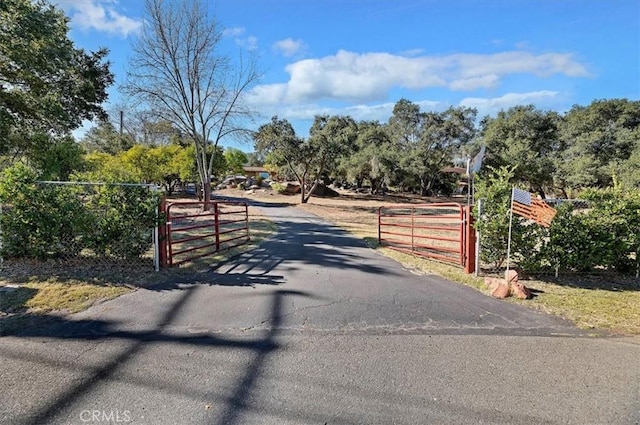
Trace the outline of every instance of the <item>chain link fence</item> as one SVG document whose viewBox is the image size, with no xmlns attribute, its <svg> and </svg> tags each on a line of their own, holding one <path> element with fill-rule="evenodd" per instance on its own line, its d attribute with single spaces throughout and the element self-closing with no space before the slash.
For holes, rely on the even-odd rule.
<svg viewBox="0 0 640 425">
<path fill-rule="evenodd" d="M 158 269 L 158 233 L 160 193 L 154 185 L 89 183 L 85 182 L 41 182 L 19 187 L 9 200 L 0 206 L 0 270 L 3 274 L 13 275 L 24 274 L 46 268 L 49 274 L 59 272 L 69 273 L 73 271 L 91 276 L 112 272 L 151 272 Z"/>
</svg>

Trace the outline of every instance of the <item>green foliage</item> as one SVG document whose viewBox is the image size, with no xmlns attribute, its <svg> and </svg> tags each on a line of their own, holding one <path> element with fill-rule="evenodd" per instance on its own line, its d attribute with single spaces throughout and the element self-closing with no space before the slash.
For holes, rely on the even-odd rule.
<svg viewBox="0 0 640 425">
<path fill-rule="evenodd" d="M 151 193 L 146 187 L 103 186 L 98 189 L 96 194 L 91 197 L 87 207 L 92 211 L 97 212 L 93 224 L 92 231 L 88 237 L 87 246 L 95 251 L 98 255 L 119 258 L 137 258 L 146 252 L 150 247 L 150 231 L 154 227 L 159 203 L 159 195 Z"/>
<path fill-rule="evenodd" d="M 271 184 L 272 189 L 276 192 L 280 194 L 281 194 L 285 193 L 286 189 L 286 185 L 283 184 L 278 182 L 275 182 Z"/>
<path fill-rule="evenodd" d="M 557 213 L 548 229 L 536 225 L 514 215 L 512 230 L 512 259 L 527 272 L 562 270 L 583 272 L 605 269 L 623 272 L 637 272 L 639 266 L 638 257 L 640 250 L 640 191 L 616 185 L 612 188 L 587 190 L 582 194 L 583 198 L 590 201 L 589 209 L 577 212 L 570 203 L 558 206 Z M 490 173 L 477 179 L 477 197 L 482 200 L 482 212 L 475 206 L 476 227 L 481 235 L 481 259 L 499 268 L 503 263 L 507 252 L 511 183 L 514 169 L 503 167 L 497 169 L 489 168 Z"/>
<path fill-rule="evenodd" d="M 86 165 L 84 158 L 84 151 L 80 145 L 70 136 L 60 137 L 54 137 L 42 134 L 34 134 L 31 138 L 32 142 L 31 147 L 26 156 L 33 167 L 38 171 L 40 180 L 51 180 L 64 181 L 68 180 L 71 174 L 83 170 Z"/>
<path fill-rule="evenodd" d="M 391 161 L 395 169 L 391 183 L 402 187 L 406 186 L 419 189 L 423 195 L 431 195 L 436 193 L 438 188 L 444 189 L 448 186 L 441 170 L 444 166 L 452 165 L 454 160 L 474 138 L 476 133 L 475 124 L 476 113 L 475 109 L 461 107 L 457 108 L 452 107 L 442 112 L 421 112 L 419 106 L 405 99 L 401 99 L 395 106 L 387 127 L 388 133 L 392 142 L 395 157 Z"/>
<path fill-rule="evenodd" d="M 226 148 L 224 151 L 223 157 L 225 161 L 226 168 L 226 172 L 230 174 L 236 175 L 240 175 L 244 174 L 243 166 L 247 163 L 248 159 L 247 155 L 242 151 L 238 149 L 234 148 Z"/>
<path fill-rule="evenodd" d="M 3 213 L 0 217 L 3 235 L 2 254 L 7 257 L 46 259 L 77 256 L 83 248 L 93 249 L 96 254 L 135 259 L 151 247 L 150 231 L 156 225 L 156 213 L 159 202 L 158 195 L 151 193 L 146 188 L 113 186 L 105 186 L 98 189 L 96 193 L 85 193 L 83 187 L 62 185 L 38 184 L 36 171 L 20 162 L 4 170 L 0 184 L 0 201 L 3 205 Z"/>
<path fill-rule="evenodd" d="M 636 167 L 640 150 L 640 101 L 630 101 L 626 99 L 596 100 L 587 106 L 575 106 L 564 116 L 559 128 L 559 138 L 565 147 L 558 157 L 558 176 L 559 183 L 569 188 L 580 190 L 589 187 L 607 187 L 612 185 L 615 173 L 624 174 L 624 180 L 637 188 L 640 180 L 640 169 Z"/>
<path fill-rule="evenodd" d="M 91 128 L 84 136 L 80 143 L 87 152 L 100 152 L 114 155 L 127 150 L 133 146 L 133 139 L 128 135 L 120 135 L 116 130 L 111 122 L 107 120 L 101 120 L 97 126 Z"/>
<path fill-rule="evenodd" d="M 570 205 L 561 206 L 551 225 L 548 240 L 543 241 L 538 261 L 537 269 L 548 267 L 564 270 L 585 272 L 597 269 L 606 269 L 627 272 L 638 270 L 638 253 L 640 249 L 640 191 L 625 190 L 620 186 L 605 189 L 592 189 L 583 193 L 583 198 L 590 201 L 590 207 L 584 211 L 574 211 Z"/>
<path fill-rule="evenodd" d="M 79 127 L 84 119 L 90 120 L 97 117 L 107 117 L 101 105 L 107 98 L 107 87 L 113 83 L 113 76 L 105 59 L 108 52 L 103 49 L 91 54 L 76 48 L 68 36 L 68 20 L 60 9 L 43 0 L 3 0 L 0 4 L 0 74 L 0 105 L 0 146 L 6 151 L 16 152 L 25 147 L 22 142 L 30 140 L 28 136 L 35 133 L 63 135 Z"/>
<path fill-rule="evenodd" d="M 0 217 L 3 234 L 2 254 L 9 257 L 45 258 L 78 255 L 82 245 L 79 235 L 84 234 L 90 225 L 89 216 L 83 207 L 80 199 L 69 189 L 61 186 L 50 186 L 46 187 L 36 184 L 36 171 L 22 164 L 18 163 L 4 171 L 0 183 L 0 199 L 5 209 Z"/>
<path fill-rule="evenodd" d="M 499 112 L 495 118 L 485 118 L 482 122 L 482 141 L 491 154 L 486 161 L 486 165 L 495 167 L 506 166 L 514 167 L 513 182 L 520 184 L 544 197 L 546 192 L 553 188 L 553 178 L 555 170 L 555 165 L 554 161 L 558 151 L 558 127 L 559 116 L 556 112 L 536 110 L 533 105 L 527 106 L 518 106 Z"/>
<path fill-rule="evenodd" d="M 502 266 L 506 260 L 508 244 L 512 182 L 514 175 L 514 168 L 505 166 L 498 168 L 487 167 L 489 172 L 476 178 L 476 198 L 481 200 L 481 211 L 478 203 L 474 206 L 475 228 L 480 232 L 481 260 L 492 264 L 497 268 Z M 526 264 L 534 258 L 538 241 L 542 238 L 545 230 L 537 226 L 528 224 L 521 216 L 513 215 L 511 234 L 511 258 L 522 264 Z"/>
</svg>

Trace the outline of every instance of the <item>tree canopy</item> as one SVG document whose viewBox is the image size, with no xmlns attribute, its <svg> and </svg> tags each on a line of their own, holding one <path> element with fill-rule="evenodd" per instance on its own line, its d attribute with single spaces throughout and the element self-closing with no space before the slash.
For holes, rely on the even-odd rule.
<svg viewBox="0 0 640 425">
<path fill-rule="evenodd" d="M 309 188 L 321 178 L 362 187 L 367 184 L 373 193 L 386 185 L 427 195 L 450 194 L 456 189 L 456 181 L 463 176 L 445 173 L 444 169 L 451 166 L 464 166 L 484 145 L 487 153 L 481 173 L 488 167 L 508 167 L 513 174 L 512 180 L 545 197 L 574 195 L 589 187 L 609 187 L 616 180 L 631 187 L 640 187 L 640 102 L 623 99 L 598 100 L 587 106 L 575 106 L 565 114 L 541 110 L 532 105 L 517 106 L 501 111 L 494 117 L 485 117 L 478 122 L 476 109 L 461 107 L 451 107 L 444 111 L 421 111 L 418 105 L 406 99 L 399 99 L 388 122 L 368 121 L 355 122 L 352 118 L 341 116 L 316 116 L 307 139 L 297 136 L 291 124 L 285 119 L 274 118 L 258 130 L 254 138 L 256 152 L 264 157 L 268 165 L 279 167 Z"/>
<path fill-rule="evenodd" d="M 0 4 L 0 68 L 0 149 L 2 154 L 17 150 L 21 152 L 29 148 L 32 134 L 65 135 L 79 127 L 83 120 L 107 117 L 101 105 L 107 98 L 106 88 L 114 82 L 106 58 L 108 51 L 102 48 L 96 52 L 89 52 L 76 48 L 68 36 L 68 20 L 62 11 L 43 0 L 3 0 Z"/>
</svg>

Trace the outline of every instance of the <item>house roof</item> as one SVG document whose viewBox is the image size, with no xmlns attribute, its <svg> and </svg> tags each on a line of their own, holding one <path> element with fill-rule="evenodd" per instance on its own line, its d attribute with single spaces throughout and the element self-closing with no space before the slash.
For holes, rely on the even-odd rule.
<svg viewBox="0 0 640 425">
<path fill-rule="evenodd" d="M 444 167 L 439 171 L 446 173 L 453 173 L 462 174 L 462 175 L 466 174 L 466 169 L 461 167 Z"/>
<path fill-rule="evenodd" d="M 263 167 L 249 166 L 244 166 L 243 169 L 246 172 L 268 172 L 268 170 L 267 169 Z"/>
</svg>

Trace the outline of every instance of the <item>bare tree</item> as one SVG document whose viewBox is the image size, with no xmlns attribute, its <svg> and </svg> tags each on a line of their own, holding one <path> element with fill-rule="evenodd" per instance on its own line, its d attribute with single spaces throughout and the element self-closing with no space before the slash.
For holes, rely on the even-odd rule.
<svg viewBox="0 0 640 425">
<path fill-rule="evenodd" d="M 204 201 L 209 202 L 211 195 L 211 180 L 219 143 L 227 137 L 249 136 L 250 132 L 243 126 L 254 113 L 243 103 L 243 96 L 260 78 L 254 57 L 245 62 L 241 54 L 237 61 L 221 51 L 222 29 L 214 18 L 209 17 L 205 4 L 199 0 L 147 0 L 145 5 L 146 15 L 144 30 L 133 47 L 133 55 L 123 90 L 156 114 L 158 119 L 169 121 L 194 143 L 198 171 L 204 191 Z"/>
</svg>

